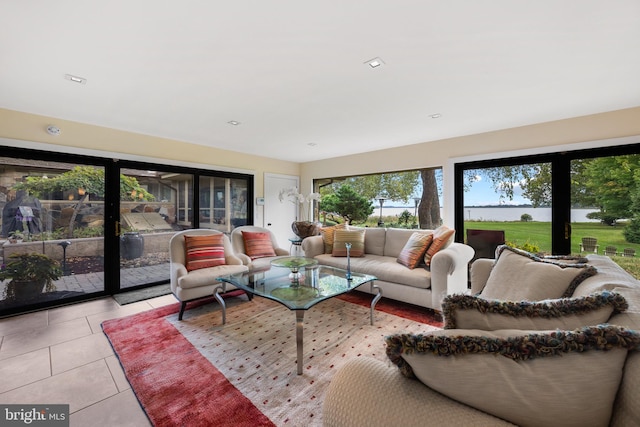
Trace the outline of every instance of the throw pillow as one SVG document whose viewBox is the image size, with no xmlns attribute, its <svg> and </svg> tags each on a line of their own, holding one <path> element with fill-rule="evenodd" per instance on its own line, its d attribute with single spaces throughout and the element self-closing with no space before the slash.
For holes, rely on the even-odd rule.
<svg viewBox="0 0 640 427">
<path fill-rule="evenodd" d="M 347 257 L 346 243 L 351 243 L 350 254 L 351 257 L 360 257 L 364 256 L 364 249 L 365 229 L 355 230 L 341 230 L 339 229 L 334 231 L 334 241 L 333 245 L 332 256 L 337 257 Z"/>
<path fill-rule="evenodd" d="M 532 330 L 550 330 L 557 329 L 570 330 L 584 326 L 601 324 L 607 322 L 612 315 L 622 312 L 628 308 L 628 304 L 625 298 L 620 294 L 608 291 L 598 293 L 583 297 L 548 300 L 537 302 L 522 301 L 516 302 L 488 300 L 475 296 L 459 294 L 450 295 L 444 298 L 442 304 L 442 310 L 445 323 L 444 329 L 471 329 L 490 330 L 509 329 Z"/>
<path fill-rule="evenodd" d="M 428 248 L 424 256 L 424 260 L 427 267 L 430 267 L 430 264 L 433 257 L 440 250 L 445 248 L 451 244 L 454 238 L 455 234 L 455 230 L 447 227 L 443 225 L 434 230 L 433 235 L 433 241 Z"/>
<path fill-rule="evenodd" d="M 271 239 L 270 233 L 266 232 L 254 232 L 242 231 L 242 234 L 245 248 L 245 252 L 252 260 L 265 257 L 272 257 L 276 255 Z"/>
<path fill-rule="evenodd" d="M 321 229 L 321 234 L 323 238 L 324 246 L 324 254 L 331 254 L 333 250 L 334 236 L 335 230 L 342 229 L 346 229 L 346 223 L 341 223 L 343 224 L 339 224 L 329 227 L 325 227 Z"/>
<path fill-rule="evenodd" d="M 610 325 L 599 325 L 568 331 L 547 331 L 534 333 L 516 330 L 487 331 L 451 329 L 420 335 L 405 334 L 386 337 L 386 352 L 391 361 L 396 364 L 404 375 L 416 378 L 431 388 L 453 399 L 521 426 L 540 425 L 571 425 L 608 426 L 628 351 L 640 345 L 640 332 Z"/>
<path fill-rule="evenodd" d="M 213 267 L 226 264 L 224 246 L 224 234 L 214 234 L 210 235 L 184 235 L 186 265 L 187 271 L 191 271 L 204 268 Z"/>
<path fill-rule="evenodd" d="M 414 232 L 410 237 L 397 258 L 397 262 L 408 267 L 408 268 L 413 269 L 417 267 L 421 261 L 426 251 L 433 239 L 433 233 Z"/>
<path fill-rule="evenodd" d="M 508 301 L 521 301 L 525 300 L 536 301 L 548 299 L 554 299 L 571 296 L 576 287 L 585 279 L 596 274 L 597 270 L 588 264 L 576 263 L 545 262 L 540 258 L 530 253 L 505 245 L 496 248 L 496 260 L 484 288 L 479 295 L 486 299 L 494 299 Z"/>
</svg>

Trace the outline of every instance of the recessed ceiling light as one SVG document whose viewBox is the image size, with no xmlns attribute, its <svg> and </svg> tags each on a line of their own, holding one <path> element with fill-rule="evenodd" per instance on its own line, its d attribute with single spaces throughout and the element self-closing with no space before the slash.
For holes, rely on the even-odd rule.
<svg viewBox="0 0 640 427">
<path fill-rule="evenodd" d="M 385 63 L 381 58 L 377 57 L 375 58 L 374 58 L 365 62 L 365 64 L 369 65 L 372 68 L 377 68 L 384 65 Z"/>
<path fill-rule="evenodd" d="M 234 126 L 236 126 L 240 124 L 240 122 L 238 121 L 232 120 L 226 123 L 233 125 Z"/>
<path fill-rule="evenodd" d="M 437 114 L 433 114 L 429 116 L 430 118 L 435 119 L 440 118 L 442 115 L 439 113 L 435 113 Z"/>
<path fill-rule="evenodd" d="M 66 74 L 65 73 L 64 78 L 72 82 L 80 84 L 86 84 L 87 80 L 84 78 L 68 74 Z"/>
</svg>

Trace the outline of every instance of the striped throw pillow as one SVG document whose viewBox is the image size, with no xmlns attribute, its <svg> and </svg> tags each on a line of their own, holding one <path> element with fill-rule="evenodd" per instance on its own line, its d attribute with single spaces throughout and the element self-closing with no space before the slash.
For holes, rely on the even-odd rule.
<svg viewBox="0 0 640 427">
<path fill-rule="evenodd" d="M 187 270 L 191 271 L 199 269 L 213 267 L 226 264 L 224 247 L 223 234 L 216 234 L 212 235 L 185 235 L 186 265 Z"/>
<path fill-rule="evenodd" d="M 341 223 L 343 224 L 339 224 L 329 227 L 325 227 L 320 230 L 323 238 L 324 246 L 324 254 L 331 254 L 333 250 L 333 247 L 335 230 L 341 230 L 346 229 L 346 223 Z"/>
<path fill-rule="evenodd" d="M 360 257 L 364 256 L 364 249 L 365 229 L 359 230 L 341 230 L 339 229 L 334 231 L 334 239 L 332 252 L 332 256 L 337 257 L 347 257 L 346 243 L 351 243 L 350 254 L 351 257 Z"/>
<path fill-rule="evenodd" d="M 427 250 L 424 256 L 424 260 L 427 267 L 430 267 L 431 260 L 436 253 L 450 245 L 453 240 L 455 233 L 455 229 L 450 229 L 443 225 L 434 230 L 433 241 Z"/>
<path fill-rule="evenodd" d="M 419 265 L 426 251 L 433 239 L 433 233 L 414 232 L 410 237 L 397 258 L 397 262 L 408 267 L 408 268 L 413 269 Z"/>
<path fill-rule="evenodd" d="M 252 232 L 242 231 L 242 233 L 246 255 L 253 259 L 276 256 L 271 239 L 270 233 L 266 232 Z"/>
</svg>

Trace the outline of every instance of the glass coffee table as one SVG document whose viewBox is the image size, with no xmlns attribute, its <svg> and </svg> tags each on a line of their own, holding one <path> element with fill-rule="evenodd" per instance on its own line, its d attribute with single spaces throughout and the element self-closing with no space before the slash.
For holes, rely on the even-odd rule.
<svg viewBox="0 0 640 427">
<path fill-rule="evenodd" d="M 251 294 L 270 299 L 279 302 L 296 313 L 297 375 L 302 375 L 303 359 L 303 328 L 305 311 L 324 300 L 346 293 L 364 284 L 369 283 L 375 295 L 370 305 L 370 321 L 373 326 L 375 306 L 382 296 L 381 289 L 375 285 L 376 277 L 371 275 L 351 273 L 348 280 L 348 271 L 328 266 L 318 266 L 316 260 L 302 257 L 284 257 L 274 259 L 271 266 L 259 269 L 251 269 L 246 272 L 223 276 L 217 278 L 222 284 L 222 289 L 216 289 L 215 293 L 224 292 L 224 284 L 228 283 Z M 226 321 L 226 307 L 222 301 L 222 307 L 223 325 Z"/>
</svg>

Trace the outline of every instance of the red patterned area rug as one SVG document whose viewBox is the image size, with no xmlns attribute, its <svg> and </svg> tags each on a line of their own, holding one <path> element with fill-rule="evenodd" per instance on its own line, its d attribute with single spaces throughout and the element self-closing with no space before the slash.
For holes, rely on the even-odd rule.
<svg viewBox="0 0 640 427">
<path fill-rule="evenodd" d="M 220 307 L 215 301 L 188 309 L 182 322 L 177 320 L 178 304 L 123 318 L 103 322 L 103 329 L 118 356 L 134 392 L 153 424 L 157 426 L 308 426 L 321 425 L 321 410 L 324 392 L 333 374 L 350 358 L 366 356 L 386 361 L 383 336 L 401 332 L 418 333 L 441 327 L 440 316 L 428 310 L 382 299 L 376 308 L 374 326 L 369 323 L 369 306 L 372 296 L 357 291 L 347 295 L 322 302 L 306 312 L 304 328 L 304 374 L 296 376 L 295 314 L 278 303 L 261 298 L 248 301 L 245 296 L 227 298 L 227 324 L 222 326 Z"/>
</svg>

